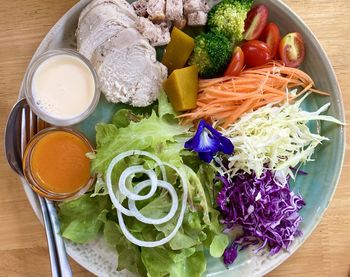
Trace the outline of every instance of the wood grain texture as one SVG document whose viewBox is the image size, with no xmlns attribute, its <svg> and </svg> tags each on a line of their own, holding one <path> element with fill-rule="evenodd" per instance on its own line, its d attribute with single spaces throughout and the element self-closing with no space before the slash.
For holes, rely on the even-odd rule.
<svg viewBox="0 0 350 277">
<path fill-rule="evenodd" d="M 3 138 L 4 125 L 11 107 L 15 103 L 22 78 L 29 61 L 40 42 L 51 27 L 77 0 L 2 0 L 0 6 L 0 138 Z M 6 162 L 3 153 L 3 140 L 0 146 L 0 276 L 49 276 L 50 272 L 47 248 L 44 230 L 35 216 L 27 200 L 16 175 L 11 171 Z M 284 263 L 267 276 L 272 277 L 304 276 L 313 277 L 350 277 L 350 146 L 348 142 L 346 149 L 346 158 L 338 189 L 332 202 L 321 223 L 302 247 Z M 331 60 L 336 72 L 341 87 L 345 105 L 347 122 L 350 122 L 350 2 L 346 0 L 331 1 L 327 0 L 284 0 L 287 4 L 301 16 L 314 32 L 324 47 Z M 72 261 L 74 276 L 93 276 Z M 350 141 L 349 131 L 346 138 Z"/>
</svg>

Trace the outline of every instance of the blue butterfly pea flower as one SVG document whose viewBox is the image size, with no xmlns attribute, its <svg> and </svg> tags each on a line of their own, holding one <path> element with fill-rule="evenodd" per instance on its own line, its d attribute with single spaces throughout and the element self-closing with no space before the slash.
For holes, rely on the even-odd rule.
<svg viewBox="0 0 350 277">
<path fill-rule="evenodd" d="M 234 150 L 234 147 L 231 141 L 216 130 L 209 124 L 203 120 L 201 120 L 198 126 L 197 131 L 193 137 L 184 144 L 186 149 L 194 151 L 198 153 L 200 159 L 208 163 L 210 163 L 215 155 L 219 152 L 226 154 L 232 154 Z"/>
</svg>

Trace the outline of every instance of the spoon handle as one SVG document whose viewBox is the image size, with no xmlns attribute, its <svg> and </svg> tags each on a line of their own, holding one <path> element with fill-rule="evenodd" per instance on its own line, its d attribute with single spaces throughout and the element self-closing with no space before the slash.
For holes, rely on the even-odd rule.
<svg viewBox="0 0 350 277">
<path fill-rule="evenodd" d="M 5 151 L 8 162 L 14 171 L 23 177 L 22 160 L 27 144 L 34 135 L 41 130 L 42 125 L 40 120 L 30 109 L 25 98 L 19 100 L 13 108 L 8 119 L 5 132 Z M 73 275 L 68 260 L 63 239 L 60 235 L 60 228 L 57 213 L 54 204 L 50 201 L 45 199 L 32 190 L 30 194 L 34 201 L 40 205 L 44 226 L 45 228 L 49 253 L 52 277 L 72 277 Z"/>
<path fill-rule="evenodd" d="M 60 274 L 58 262 L 57 257 L 57 250 L 55 244 L 54 235 L 53 235 L 51 223 L 49 213 L 45 201 L 42 197 L 38 195 L 39 202 L 41 207 L 44 224 L 48 245 L 50 261 L 52 276 L 53 277 L 61 277 L 62 275 Z"/>
<path fill-rule="evenodd" d="M 56 248 L 60 265 L 61 275 L 62 276 L 67 277 L 71 277 L 73 276 L 69 263 L 66 252 L 64 241 L 60 234 L 60 225 L 55 207 L 52 201 L 45 199 L 49 214 L 52 228 L 52 230 L 56 245 Z"/>
</svg>

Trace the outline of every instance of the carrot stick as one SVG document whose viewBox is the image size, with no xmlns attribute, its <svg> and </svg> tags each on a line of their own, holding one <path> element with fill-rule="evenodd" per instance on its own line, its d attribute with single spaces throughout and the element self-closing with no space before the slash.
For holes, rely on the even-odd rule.
<svg viewBox="0 0 350 277">
<path fill-rule="evenodd" d="M 330 95 L 326 93 L 313 88 L 314 83 L 311 77 L 299 69 L 286 67 L 281 62 L 275 61 L 262 66 L 243 70 L 239 76 L 232 77 L 228 76 L 211 79 L 201 79 L 199 82 L 199 88 L 197 102 L 197 108 L 179 116 L 184 123 L 195 122 L 202 118 L 205 118 L 212 121 L 218 121 L 218 125 L 225 128 L 236 121 L 242 114 L 259 108 L 270 103 L 275 104 L 281 103 L 287 101 L 291 101 L 301 95 L 308 91 L 314 92 L 323 95 Z M 289 94 L 287 90 L 293 90 L 298 89 L 296 95 Z"/>
</svg>

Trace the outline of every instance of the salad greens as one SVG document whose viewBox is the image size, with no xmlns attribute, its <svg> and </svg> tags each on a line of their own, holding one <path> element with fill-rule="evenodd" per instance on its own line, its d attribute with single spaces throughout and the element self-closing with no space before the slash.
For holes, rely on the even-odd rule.
<svg viewBox="0 0 350 277">
<path fill-rule="evenodd" d="M 88 193 L 73 201 L 64 202 L 59 205 L 59 214 L 62 236 L 77 243 L 85 243 L 95 238 L 101 229 L 108 213 L 108 210 L 111 209 L 111 204 L 107 196 L 102 196 L 98 198 L 91 198 Z"/>
<path fill-rule="evenodd" d="M 161 276 L 201 276 L 206 268 L 205 248 L 213 257 L 220 257 L 229 243 L 227 237 L 221 234 L 222 228 L 219 222 L 219 212 L 214 209 L 215 202 L 211 187 L 216 173 L 214 168 L 201 162 L 194 154 L 183 149 L 184 141 L 189 138 L 189 126 L 180 126 L 174 112 L 165 95 L 161 94 L 158 104 L 158 109 L 153 111 L 149 114 L 135 114 L 131 111 L 122 110 L 118 111 L 111 124 L 97 124 L 96 129 L 96 136 L 97 150 L 89 155 L 92 159 L 92 172 L 99 176 L 94 190 L 76 200 L 65 202 L 59 204 L 59 214 L 62 224 L 61 228 L 63 236 L 75 242 L 81 243 L 93 240 L 102 232 L 107 243 L 119 252 L 118 270 L 126 269 L 141 276 Z M 110 161 L 119 154 L 134 149 L 147 151 L 155 155 L 160 159 L 182 169 L 187 177 L 189 198 L 183 222 L 181 227 L 173 239 L 167 244 L 153 248 L 139 247 L 131 243 L 124 237 L 118 224 L 117 214 L 107 194 L 107 188 L 104 178 Z M 169 234 L 176 224 L 177 215 L 170 221 L 160 225 L 146 225 L 131 217 L 125 217 L 125 222 L 130 232 L 137 238 L 148 241 L 153 241 Z M 151 199 L 140 201 L 138 207 L 143 215 L 159 218 L 168 213 L 171 201 L 170 196 L 159 189 Z M 155 163 L 150 159 L 133 156 L 126 159 L 116 165 L 113 171 L 112 179 L 115 185 L 122 171 L 133 164 L 141 164 L 146 168 L 157 170 Z M 178 176 L 171 171 L 167 171 L 168 179 L 174 186 L 178 194 L 182 194 L 182 188 L 178 183 Z M 136 176 L 130 182 L 136 182 L 142 176 Z"/>
</svg>

